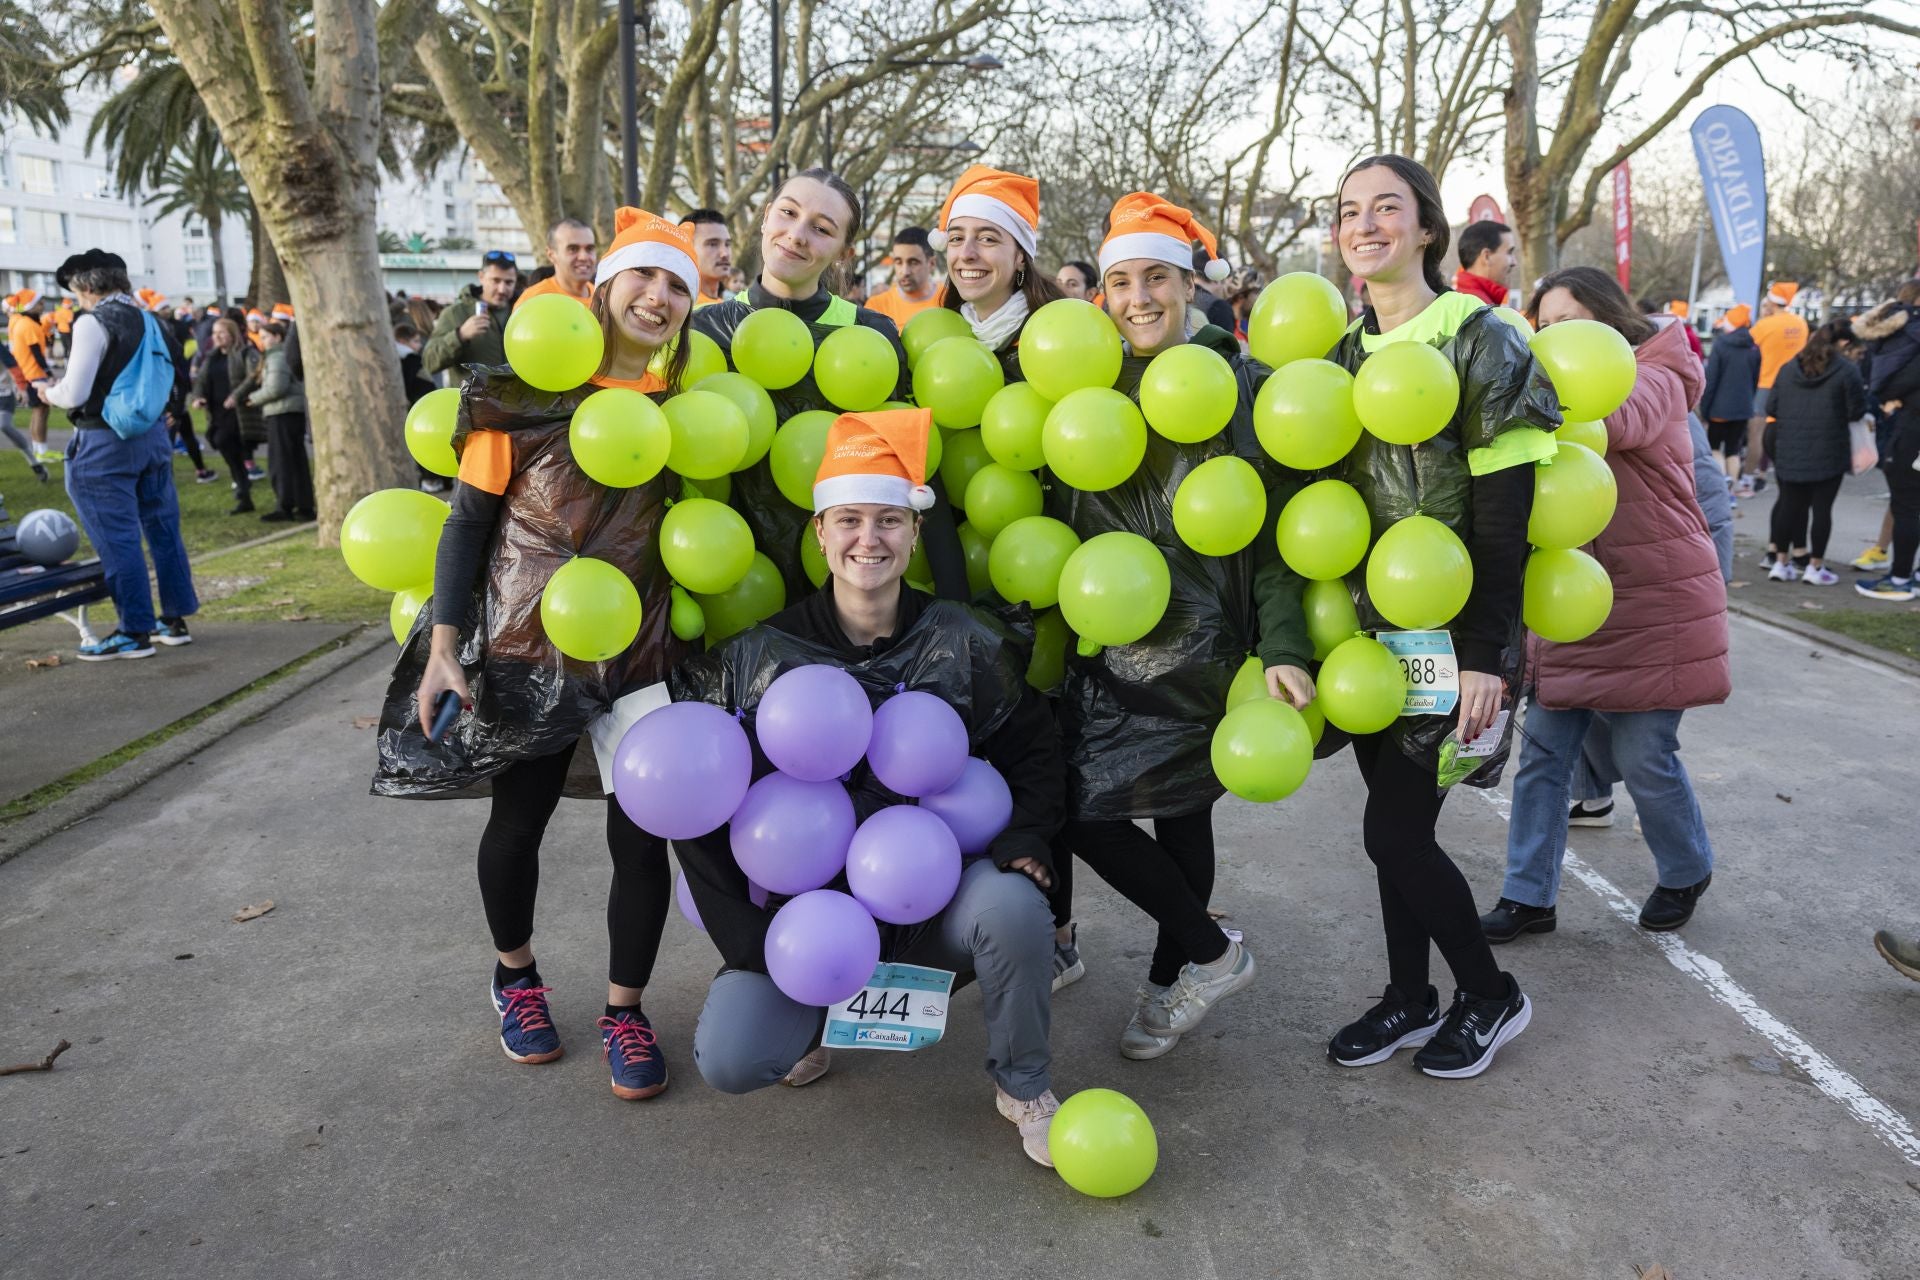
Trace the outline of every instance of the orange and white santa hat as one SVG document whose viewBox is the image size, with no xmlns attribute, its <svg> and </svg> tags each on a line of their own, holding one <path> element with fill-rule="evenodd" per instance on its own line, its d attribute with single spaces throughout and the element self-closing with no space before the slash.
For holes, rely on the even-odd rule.
<svg viewBox="0 0 1920 1280">
<path fill-rule="evenodd" d="M 931 410 L 922 408 L 843 413 L 829 426 L 824 455 L 812 489 L 815 514 L 839 505 L 865 503 L 902 507 L 921 512 L 934 505 L 935 495 L 927 483 L 929 442 L 932 429 Z"/>
<path fill-rule="evenodd" d="M 250 328 L 265 324 L 267 320 L 266 314 L 257 309 L 248 309 L 245 313 L 245 320 Z"/>
<path fill-rule="evenodd" d="M 1796 282 L 1775 281 L 1770 285 L 1766 300 L 1783 307 L 1789 306 L 1797 294 L 1799 286 Z"/>
<path fill-rule="evenodd" d="M 5 302 L 14 312 L 24 311 L 34 305 L 39 297 L 38 291 L 24 287 L 16 292 L 0 300 Z"/>
<path fill-rule="evenodd" d="M 622 206 L 615 211 L 615 234 L 607 252 L 599 261 L 595 277 L 596 288 L 624 270 L 652 267 L 669 271 L 683 282 L 690 297 L 699 297 L 700 286 L 692 236 L 686 226 L 674 223 L 645 210 Z"/>
<path fill-rule="evenodd" d="M 278 321 L 292 321 L 295 317 L 295 311 L 290 303 L 280 302 L 273 305 L 271 312 L 272 319 Z"/>
<path fill-rule="evenodd" d="M 1109 216 L 1109 229 L 1098 254 L 1098 266 L 1102 276 L 1117 263 L 1135 259 L 1148 259 L 1169 263 L 1183 270 L 1193 270 L 1193 242 L 1198 241 L 1209 256 L 1203 274 L 1211 281 L 1224 280 L 1230 273 L 1230 265 L 1220 257 L 1214 232 L 1201 224 L 1192 212 L 1149 192 L 1132 192 L 1117 201 Z"/>
<path fill-rule="evenodd" d="M 1751 322 L 1751 309 L 1746 303 L 1740 303 L 1727 310 L 1716 323 L 1716 327 L 1729 331 L 1748 326 Z"/>
<path fill-rule="evenodd" d="M 204 315 L 211 316 L 218 318 L 224 315 L 223 309 L 216 304 L 210 304 L 204 310 Z"/>
<path fill-rule="evenodd" d="M 951 219 L 958 217 L 979 218 L 1005 230 L 1031 257 L 1037 256 L 1037 235 L 1040 212 L 1038 179 L 978 165 L 968 168 L 955 183 L 941 209 L 936 229 L 929 233 L 929 242 L 936 251 L 944 251 L 948 241 L 948 229 Z"/>
</svg>

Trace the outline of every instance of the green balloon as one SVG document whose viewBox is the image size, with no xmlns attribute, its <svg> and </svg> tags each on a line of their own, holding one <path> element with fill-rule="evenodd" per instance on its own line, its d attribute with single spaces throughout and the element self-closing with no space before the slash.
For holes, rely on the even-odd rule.
<svg viewBox="0 0 1920 1280">
<path fill-rule="evenodd" d="M 1004 374 L 998 358 L 970 336 L 946 338 L 926 350 L 913 368 L 913 393 L 918 406 L 931 410 L 935 424 L 952 429 L 976 427 L 981 421 L 987 404 L 1004 385 Z"/>
<path fill-rule="evenodd" d="M 404 645 L 419 613 L 431 596 L 431 583 L 395 592 L 390 603 L 389 618 L 390 627 L 397 643 Z"/>
<path fill-rule="evenodd" d="M 681 498 L 703 497 L 726 503 L 730 501 L 731 491 L 731 474 L 709 479 L 696 479 L 681 477 Z"/>
<path fill-rule="evenodd" d="M 939 472 L 950 501 L 964 498 L 975 474 L 985 467 L 993 463 L 978 430 L 957 430 L 945 438 Z"/>
<path fill-rule="evenodd" d="M 1044 497 L 1039 480 L 1030 472 L 1014 470 L 995 463 L 988 463 L 977 470 L 969 480 L 961 504 L 978 533 L 990 542 L 996 541 L 1002 530 L 1022 519 L 1040 516 Z"/>
<path fill-rule="evenodd" d="M 1308 581 L 1303 592 L 1302 601 L 1315 661 L 1324 661 L 1334 648 L 1361 631 L 1357 611 L 1349 588 L 1342 578 Z"/>
<path fill-rule="evenodd" d="M 1067 561 L 1082 542 L 1066 523 L 1036 514 L 1011 522 L 993 539 L 988 556 L 989 574 L 994 589 L 1008 602 L 1026 602 L 1036 609 L 1046 609 L 1058 602 L 1060 577 Z"/>
<path fill-rule="evenodd" d="M 1197 443 L 1211 438 L 1225 428 L 1239 402 L 1239 385 L 1231 365 L 1218 353 L 1205 347 L 1187 343 L 1169 348 L 1154 357 L 1147 366 L 1139 386 L 1140 407 L 1147 424 L 1164 437 L 1181 443 Z"/>
<path fill-rule="evenodd" d="M 1270 696 L 1265 682 L 1264 665 L 1258 656 L 1249 655 L 1234 676 L 1227 693 L 1226 706 L 1229 711 L 1243 702 Z"/>
<path fill-rule="evenodd" d="M 1363 427 L 1353 407 L 1353 376 L 1340 366 L 1322 359 L 1299 359 L 1273 372 L 1256 396 L 1252 417 L 1256 434 L 1266 452 L 1285 466 L 1304 472 L 1328 468 L 1346 456 L 1359 439 Z"/>
<path fill-rule="evenodd" d="M 734 368 L 765 388 L 771 390 L 789 387 L 800 381 L 811 367 L 815 350 L 812 334 L 805 322 L 791 312 L 775 306 L 753 311 L 741 321 L 733 336 L 731 350 Z"/>
<path fill-rule="evenodd" d="M 1085 645 L 1111 646 L 1131 644 L 1150 633 L 1165 614 L 1171 590 L 1170 571 L 1162 552 L 1143 536 L 1115 530 L 1087 540 L 1068 557 L 1059 582 L 1059 605 L 1064 619 Z"/>
<path fill-rule="evenodd" d="M 1045 399 L 1057 402 L 1082 388 L 1110 388 L 1119 375 L 1123 354 L 1122 339 L 1108 316 L 1100 308 L 1080 299 L 1060 298 L 1046 304 L 1027 319 L 1018 337 L 1021 373 Z"/>
<path fill-rule="evenodd" d="M 1046 417 L 1053 406 L 1030 383 L 1022 381 L 1008 384 L 987 403 L 980 427 L 982 442 L 994 461 L 1017 470 L 1034 471 L 1045 463 L 1042 435 Z"/>
<path fill-rule="evenodd" d="M 1157 1167 L 1158 1144 L 1151 1122 L 1138 1105 L 1124 1095 L 1108 1089 L 1084 1089 L 1062 1103 L 1049 1124 L 1048 1145 L 1056 1171 L 1070 1187 L 1093 1198 L 1111 1198 L 1126 1195 L 1144 1185 Z"/>
<path fill-rule="evenodd" d="M 706 626 L 705 616 L 700 606 L 684 588 L 675 583 L 670 588 L 671 609 L 670 616 L 670 627 L 676 637 L 683 641 L 691 641 L 698 638 L 704 633 Z"/>
<path fill-rule="evenodd" d="M 1559 443 L 1575 443 L 1583 445 L 1603 458 L 1607 455 L 1609 441 L 1604 421 L 1572 421 L 1564 423 L 1555 433 Z"/>
<path fill-rule="evenodd" d="M 725 396 L 709 391 L 691 390 L 670 398 L 662 408 L 672 437 L 666 465 L 680 476 L 698 480 L 709 480 L 723 476 L 737 468 L 748 447 L 749 432 L 745 415 Z"/>
<path fill-rule="evenodd" d="M 782 495 L 809 513 L 813 511 L 813 485 L 825 453 L 828 431 L 837 415 L 827 411 L 809 411 L 796 414 L 778 428 L 768 456 L 773 477 Z"/>
<path fill-rule="evenodd" d="M 856 412 L 876 408 L 892 394 L 899 380 L 899 357 L 892 343 L 877 330 L 856 324 L 837 329 L 821 343 L 814 357 L 814 375 L 817 386 L 830 403 L 845 411 Z"/>
<path fill-rule="evenodd" d="M 1035 619 L 1035 643 L 1026 676 L 1027 684 L 1042 692 L 1049 692 L 1058 686 L 1064 676 L 1066 653 L 1073 639 L 1071 632 L 1056 607 L 1040 612 Z"/>
<path fill-rule="evenodd" d="M 1321 743 L 1326 725 L 1326 719 L 1316 699 L 1300 709 L 1300 713 L 1308 728 L 1313 746 L 1317 748 Z"/>
<path fill-rule="evenodd" d="M 605 662 L 623 653 L 637 638 L 643 610 L 637 589 L 624 572 L 606 561 L 578 555 L 555 571 L 543 590 L 540 602 L 541 622 L 548 638 L 562 654 L 583 662 Z"/>
<path fill-rule="evenodd" d="M 1527 628 L 1546 640 L 1557 643 L 1573 643 L 1589 637 L 1603 625 L 1612 610 L 1613 586 L 1605 570 L 1593 556 L 1576 549 L 1535 550 L 1530 556 L 1525 570 L 1523 589 L 1523 619 Z"/>
<path fill-rule="evenodd" d="M 1596 320 L 1567 320 L 1542 329 L 1531 338 L 1532 353 L 1552 381 L 1567 419 L 1582 421 L 1603 419 L 1621 406 L 1635 386 L 1637 371 L 1633 349 L 1618 331 Z"/>
<path fill-rule="evenodd" d="M 1126 395 L 1109 387 L 1090 387 L 1071 392 L 1049 411 L 1043 430 L 1043 449 L 1047 465 L 1060 481 L 1084 491 L 1100 491 L 1116 487 L 1130 477 L 1144 457 L 1147 433 L 1141 412 Z"/>
<path fill-rule="evenodd" d="M 1370 637 L 1356 636 L 1341 643 L 1324 661 L 1316 681 L 1316 700 L 1328 722 L 1350 734 L 1361 735 L 1383 731 L 1400 716 L 1406 694 L 1406 678 L 1400 663 L 1386 647 Z"/>
<path fill-rule="evenodd" d="M 416 489 L 396 488 L 373 492 L 356 503 L 344 519 L 340 531 L 340 548 L 350 571 L 363 583 L 380 591 L 396 592 L 432 583 L 437 542 L 450 510 L 448 503 Z"/>
<path fill-rule="evenodd" d="M 822 586 L 831 574 L 812 521 L 807 521 L 801 527 L 799 541 L 800 563 L 808 579 L 816 588 Z"/>
<path fill-rule="evenodd" d="M 704 632 L 707 648 L 714 648 L 731 636 L 750 627 L 780 611 L 786 604 L 784 581 L 779 570 L 767 556 L 755 551 L 747 572 L 731 587 L 722 592 L 695 596 L 704 618 Z"/>
<path fill-rule="evenodd" d="M 933 594 L 932 573 L 927 557 L 924 540 L 916 540 L 910 552 L 909 561 L 903 576 L 908 585 L 929 594 Z"/>
<path fill-rule="evenodd" d="M 1331 281 L 1310 272 L 1293 272 L 1278 277 L 1261 292 L 1248 319 L 1248 346 L 1253 357 L 1277 370 L 1295 360 L 1324 358 L 1339 341 L 1349 324 L 1347 304 Z"/>
<path fill-rule="evenodd" d="M 778 423 L 776 410 L 770 396 L 765 389 L 743 374 L 726 371 L 709 375 L 690 385 L 699 390 L 723 396 L 738 408 L 746 420 L 748 431 L 748 447 L 734 470 L 743 470 L 760 461 L 770 449 Z"/>
<path fill-rule="evenodd" d="M 1266 497 L 1263 483 L 1253 465 L 1236 456 L 1225 455 L 1202 462 L 1181 481 L 1173 500 L 1173 519 L 1176 532 L 1188 546 L 1205 556 L 1228 556 L 1238 552 L 1253 542 L 1266 518 Z"/>
<path fill-rule="evenodd" d="M 709 498 L 686 499 L 671 506 L 662 522 L 659 536 L 663 564 L 674 580 L 695 594 L 717 594 L 733 586 L 750 569 L 754 552 L 752 534 L 744 519 L 729 507 Z"/>
<path fill-rule="evenodd" d="M 646 395 L 626 388 L 604 388 L 587 397 L 574 412 L 569 428 L 569 446 L 576 464 L 593 480 L 611 488 L 631 488 L 651 481 L 668 462 L 673 436 L 666 413 Z"/>
<path fill-rule="evenodd" d="M 1309 484 L 1295 494 L 1281 511 L 1276 526 L 1277 547 L 1288 565 L 1304 577 L 1318 580 L 1339 579 L 1358 565 L 1366 553 L 1371 534 L 1371 520 L 1364 501 L 1351 484 L 1329 479 Z"/>
<path fill-rule="evenodd" d="M 1367 559 L 1366 580 L 1369 598 L 1382 616 L 1399 629 L 1422 630 L 1445 626 L 1465 604 L 1473 582 L 1472 563 L 1464 543 L 1441 522 L 1425 515 L 1412 515 L 1396 522 L 1380 536 Z"/>
<path fill-rule="evenodd" d="M 604 338 L 600 324 L 591 311 L 569 296 L 549 294 L 527 298 L 513 310 L 502 334 L 506 357 L 516 376 L 537 389 L 555 392 L 573 390 L 589 380 L 599 368 L 604 354 Z"/>
<path fill-rule="evenodd" d="M 926 308 L 912 317 L 902 333 L 902 343 L 906 350 L 910 367 L 916 365 L 926 350 L 939 341 L 951 337 L 972 337 L 971 325 L 957 311 L 941 306 Z"/>
<path fill-rule="evenodd" d="M 1563 437 L 1554 456 L 1535 465 L 1534 471 L 1534 498 L 1528 524 L 1528 541 L 1540 548 L 1553 550 L 1575 548 L 1592 541 L 1605 529 L 1615 512 L 1618 497 L 1616 480 L 1608 463 L 1590 449 Z"/>
<path fill-rule="evenodd" d="M 962 522 L 958 527 L 957 532 L 963 552 L 970 596 L 977 597 L 987 590 L 990 583 L 990 543 L 969 522 Z"/>
<path fill-rule="evenodd" d="M 1391 444 L 1412 445 L 1426 441 L 1445 427 L 1459 405 L 1459 380 L 1446 356 L 1425 342 L 1398 341 L 1368 355 L 1354 377 L 1353 407 L 1362 426 L 1378 438 Z"/>
<path fill-rule="evenodd" d="M 404 426 L 404 436 L 409 452 L 421 467 L 437 475 L 452 477 L 458 474 L 458 460 L 451 447 L 460 398 L 459 387 L 446 387 L 428 392 L 410 407 Z"/>
<path fill-rule="evenodd" d="M 1533 326 L 1522 313 L 1511 307 L 1501 306 L 1492 309 L 1492 314 L 1514 327 L 1525 337 L 1530 339 L 1535 331 Z"/>
<path fill-rule="evenodd" d="M 690 350 L 687 362 L 680 379 L 680 387 L 691 388 L 712 376 L 726 371 L 728 367 L 726 357 L 714 340 L 705 334 L 688 327 L 683 329 L 680 335 L 657 351 L 648 366 L 649 371 L 665 380 L 671 371 L 671 362 L 681 341 L 690 342 Z"/>
<path fill-rule="evenodd" d="M 1261 696 L 1229 709 L 1216 728 L 1211 741 L 1211 760 L 1214 772 L 1226 789 L 1240 798 L 1255 803 L 1271 803 L 1292 794 L 1305 780 L 1312 765 L 1314 742 L 1307 722 L 1295 708 L 1281 700 Z"/>
</svg>

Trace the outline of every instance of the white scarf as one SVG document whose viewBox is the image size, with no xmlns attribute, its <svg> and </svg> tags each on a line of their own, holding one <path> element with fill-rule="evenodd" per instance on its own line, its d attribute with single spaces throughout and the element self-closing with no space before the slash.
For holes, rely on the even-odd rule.
<svg viewBox="0 0 1920 1280">
<path fill-rule="evenodd" d="M 990 350 L 998 351 L 1018 333 L 1027 318 L 1029 310 L 1027 298 L 1023 292 L 1016 291 L 989 317 L 982 320 L 971 303 L 963 303 L 959 312 L 972 328 L 975 338 Z"/>
</svg>

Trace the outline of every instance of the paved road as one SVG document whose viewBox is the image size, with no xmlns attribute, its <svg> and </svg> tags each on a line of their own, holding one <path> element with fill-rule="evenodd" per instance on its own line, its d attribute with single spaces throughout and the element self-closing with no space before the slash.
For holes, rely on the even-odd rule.
<svg viewBox="0 0 1920 1280">
<path fill-rule="evenodd" d="M 715 958 L 705 940 L 675 918 L 648 1004 L 678 1073 L 672 1090 L 646 1105 L 612 1100 L 594 1050 L 605 872 L 597 807 L 565 805 L 549 842 L 539 945 L 570 1055 L 550 1068 L 510 1066 L 492 1038 L 482 987 L 490 964 L 470 868 L 481 809 L 366 799 L 370 738 L 350 721 L 376 708 L 382 673 L 353 667 L 79 827 L 0 867 L 0 1061 L 36 1057 L 62 1035 L 76 1044 L 52 1074 L 0 1078 L 0 1273 L 9 1276 L 696 1276 L 1237 1277 L 1242 1276 L 1633 1277 L 1633 1264 L 1665 1263 L 1680 1280 L 1907 1277 L 1920 1257 L 1920 1167 L 1835 1099 L 1851 1086 L 1894 1139 L 1920 1115 L 1920 989 L 1887 969 L 1868 946 L 1874 926 L 1920 927 L 1920 870 L 1909 780 L 1920 683 L 1743 620 L 1735 623 L 1737 702 L 1688 716 L 1686 746 L 1720 854 L 1715 886 L 1672 957 L 1570 878 L 1558 933 L 1501 952 L 1537 1001 L 1533 1027 L 1477 1082 L 1433 1082 L 1404 1064 L 1342 1072 L 1321 1056 L 1330 1029 L 1366 1005 L 1383 980 L 1372 881 L 1358 849 L 1351 762 L 1324 764 L 1296 798 L 1270 809 L 1223 803 L 1219 900 L 1259 954 L 1264 978 L 1165 1060 L 1131 1064 L 1113 1047 L 1149 941 L 1145 924 L 1089 874 L 1082 897 L 1090 975 L 1056 1002 L 1058 1085 L 1124 1089 L 1156 1120 L 1163 1162 L 1147 1188 L 1117 1203 L 1086 1200 L 1022 1158 L 978 1068 L 984 1040 L 964 994 L 950 1041 L 922 1056 L 851 1059 L 815 1088 L 732 1099 L 706 1090 L 689 1062 L 692 1022 Z M 1484 901 L 1496 893 L 1505 832 L 1497 800 L 1461 793 L 1442 821 Z M 1575 839 L 1585 866 L 1637 903 L 1652 868 L 1628 821 Z M 1753 1027 L 1771 1018 L 1819 1057 L 1792 1061 Z M 236 926 L 233 911 L 270 896 L 274 913 Z"/>
</svg>

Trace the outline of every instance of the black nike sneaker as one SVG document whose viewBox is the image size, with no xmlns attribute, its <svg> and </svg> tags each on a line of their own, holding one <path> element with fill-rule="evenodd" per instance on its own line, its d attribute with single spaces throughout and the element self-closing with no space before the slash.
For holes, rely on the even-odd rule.
<svg viewBox="0 0 1920 1280">
<path fill-rule="evenodd" d="M 1482 998 L 1457 990 L 1454 1001 L 1427 1044 L 1415 1055 L 1414 1065 L 1430 1076 L 1453 1079 L 1474 1077 L 1488 1069 L 1500 1047 L 1519 1035 L 1530 1023 L 1531 1003 L 1510 974 L 1501 974 L 1509 989 L 1504 997 Z"/>
<path fill-rule="evenodd" d="M 1436 990 L 1428 985 L 1420 1002 L 1411 1001 L 1394 986 L 1388 985 L 1380 1001 L 1358 1020 L 1342 1028 L 1329 1042 L 1328 1055 L 1344 1067 L 1362 1067 L 1384 1062 L 1401 1048 L 1423 1046 L 1433 1037 L 1441 1023 Z"/>
</svg>

